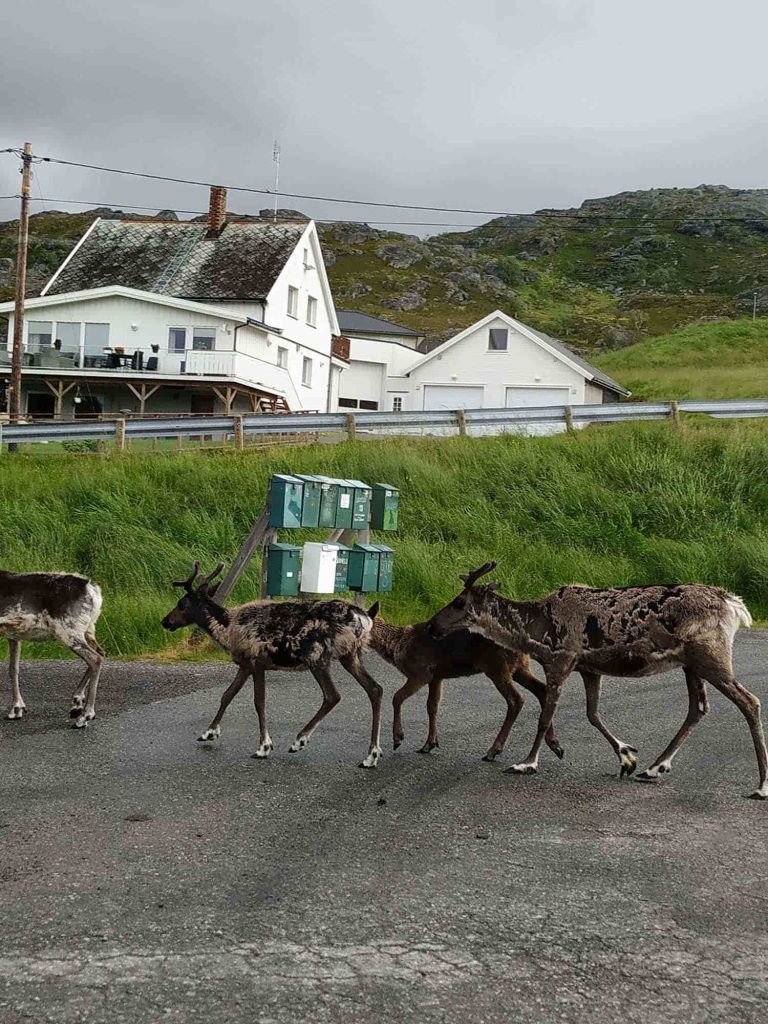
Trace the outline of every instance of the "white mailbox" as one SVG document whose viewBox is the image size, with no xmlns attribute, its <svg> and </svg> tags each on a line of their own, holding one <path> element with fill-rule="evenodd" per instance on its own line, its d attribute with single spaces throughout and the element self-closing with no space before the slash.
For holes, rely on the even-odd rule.
<svg viewBox="0 0 768 1024">
<path fill-rule="evenodd" d="M 331 544 L 319 542 L 309 542 L 304 544 L 300 591 L 307 593 L 326 594 L 333 594 L 335 590 L 337 561 L 338 557 L 338 546 Z"/>
</svg>

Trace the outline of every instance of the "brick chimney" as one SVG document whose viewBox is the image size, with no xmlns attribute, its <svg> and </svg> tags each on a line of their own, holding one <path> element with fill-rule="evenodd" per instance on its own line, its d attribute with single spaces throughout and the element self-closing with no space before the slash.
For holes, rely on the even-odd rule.
<svg viewBox="0 0 768 1024">
<path fill-rule="evenodd" d="M 226 205 L 227 189 L 221 186 L 211 186 L 210 193 L 208 220 L 208 237 L 218 237 L 226 222 Z"/>
</svg>

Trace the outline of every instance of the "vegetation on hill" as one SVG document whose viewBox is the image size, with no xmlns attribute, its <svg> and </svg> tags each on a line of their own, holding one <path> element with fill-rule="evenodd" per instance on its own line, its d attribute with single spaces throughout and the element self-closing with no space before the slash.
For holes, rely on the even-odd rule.
<svg viewBox="0 0 768 1024">
<path fill-rule="evenodd" d="M 601 355 L 596 360 L 597 364 L 610 375 L 620 380 L 632 392 L 635 399 L 733 398 L 768 397 L 768 321 L 741 319 L 733 321 L 692 325 L 662 336 L 645 340 L 622 350 Z"/>
<path fill-rule="evenodd" d="M 14 570 L 77 570 L 92 577 L 104 587 L 105 609 L 99 637 L 111 656 L 137 655 L 179 644 L 158 625 L 178 597 L 169 581 L 185 576 L 196 557 L 208 568 L 221 558 L 230 563 L 260 510 L 270 474 L 277 471 L 317 473 L 391 483 L 401 488 L 401 531 L 374 538 L 396 548 L 395 592 L 382 596 L 383 614 L 394 622 L 425 619 L 457 592 L 457 574 L 494 557 L 506 594 L 531 599 L 572 580 L 600 586 L 689 580 L 719 584 L 744 596 L 755 617 L 768 620 L 768 428 L 764 422 L 692 422 L 678 432 L 670 424 L 643 424 L 589 429 L 572 436 L 388 440 L 311 446 L 242 454 L 83 456 L 4 456 L 0 461 L 0 566 Z M 256 596 L 259 566 L 252 566 L 233 596 L 238 601 Z M 319 536 L 318 532 L 283 531 L 281 537 L 299 542 Z"/>
<path fill-rule="evenodd" d="M 346 222 L 319 227 L 337 305 L 387 317 L 426 333 L 433 341 L 443 338 L 498 307 L 587 351 L 620 347 L 646 336 L 661 334 L 703 318 L 734 317 L 752 308 L 753 291 L 757 291 L 759 312 L 768 312 L 768 190 L 734 190 L 723 186 L 703 186 L 693 189 L 657 189 L 586 201 L 576 210 L 541 210 L 534 214 L 497 218 L 476 229 L 438 235 L 426 240 Z M 43 213 L 31 218 L 30 293 L 37 292 L 95 216 L 120 214 L 101 210 L 78 214 Z M 0 299 L 11 297 L 17 225 L 14 220 L 0 225 Z"/>
</svg>

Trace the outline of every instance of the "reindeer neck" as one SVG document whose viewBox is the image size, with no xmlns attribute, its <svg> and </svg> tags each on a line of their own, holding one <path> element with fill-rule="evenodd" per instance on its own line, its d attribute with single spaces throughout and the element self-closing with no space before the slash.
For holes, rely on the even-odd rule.
<svg viewBox="0 0 768 1024">
<path fill-rule="evenodd" d="M 210 598 L 205 598 L 196 617 L 196 624 L 207 633 L 221 648 L 229 649 L 228 636 L 230 621 L 230 614 L 228 610 L 214 601 Z"/>
<path fill-rule="evenodd" d="M 400 627 L 389 624 L 377 616 L 373 621 L 373 625 L 370 637 L 370 645 L 380 656 L 390 663 L 394 663 L 398 648 L 406 631 L 405 627 Z"/>
<path fill-rule="evenodd" d="M 524 647 L 529 639 L 538 640 L 542 629 L 543 609 L 538 601 L 527 602 L 515 601 L 498 594 L 493 594 L 486 599 L 481 618 L 482 623 L 486 627 L 483 632 L 489 639 L 497 641 L 509 640 Z"/>
</svg>

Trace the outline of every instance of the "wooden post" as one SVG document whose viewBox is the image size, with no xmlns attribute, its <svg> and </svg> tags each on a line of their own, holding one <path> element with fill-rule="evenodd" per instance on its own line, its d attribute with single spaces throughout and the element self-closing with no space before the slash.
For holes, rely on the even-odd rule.
<svg viewBox="0 0 768 1024">
<path fill-rule="evenodd" d="M 467 430 L 465 410 L 460 408 L 457 412 L 457 419 L 459 436 L 467 436 Z"/>
<path fill-rule="evenodd" d="M 32 144 L 27 142 L 23 152 L 21 198 L 18 241 L 16 260 L 16 279 L 11 377 L 9 392 L 9 423 L 17 423 L 20 417 L 21 402 L 24 317 L 28 239 L 29 208 L 32 156 Z"/>
<path fill-rule="evenodd" d="M 180 433 L 177 437 L 177 449 L 179 452 L 183 450 L 183 446 L 184 438 Z"/>
<path fill-rule="evenodd" d="M 566 405 L 564 408 L 564 415 L 566 427 L 567 432 L 571 434 L 574 433 L 573 411 L 571 405 Z"/>
<path fill-rule="evenodd" d="M 77 382 L 65 387 L 64 382 L 60 380 L 56 387 L 46 378 L 44 382 L 55 397 L 55 405 L 54 418 L 61 421 L 63 408 L 63 399 L 71 390 L 77 386 Z"/>
<path fill-rule="evenodd" d="M 118 451 L 124 451 L 126 447 L 126 439 L 125 435 L 126 423 L 125 419 L 118 419 L 115 424 L 115 449 Z"/>
<path fill-rule="evenodd" d="M 270 544 L 274 543 L 277 537 L 277 531 L 273 528 L 269 527 L 266 531 L 263 540 L 262 571 L 261 578 L 260 597 L 263 599 L 268 599 L 267 588 L 268 558 L 267 549 Z"/>
<path fill-rule="evenodd" d="M 231 567 L 219 586 L 216 595 L 218 600 L 223 601 L 227 598 L 250 561 L 255 551 L 264 540 L 268 528 L 269 512 L 268 506 L 256 522 L 242 546 Z"/>
<path fill-rule="evenodd" d="M 346 418 L 346 426 L 349 441 L 354 441 L 356 437 L 356 418 L 354 413 L 347 413 Z"/>
<path fill-rule="evenodd" d="M 243 419 L 243 415 L 236 415 L 234 418 L 234 440 L 236 448 L 243 451 L 245 444 L 245 439 Z"/>
<path fill-rule="evenodd" d="M 677 429 L 681 429 L 681 422 L 678 401 L 670 401 L 670 408 L 669 417 L 674 427 Z"/>
<path fill-rule="evenodd" d="M 370 527 L 365 527 L 367 528 L 358 531 L 357 542 L 361 544 L 370 544 Z M 361 591 L 355 594 L 354 601 L 355 606 L 364 609 L 366 608 L 366 594 Z"/>
</svg>

